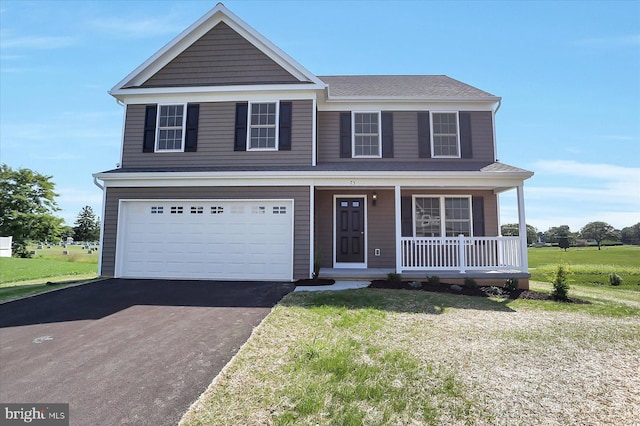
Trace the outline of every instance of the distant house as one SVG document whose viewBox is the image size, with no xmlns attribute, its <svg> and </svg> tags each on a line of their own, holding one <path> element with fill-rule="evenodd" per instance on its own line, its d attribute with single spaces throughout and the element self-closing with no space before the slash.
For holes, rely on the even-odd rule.
<svg viewBox="0 0 640 426">
<path fill-rule="evenodd" d="M 523 286 L 528 284 L 523 184 L 534 173 L 496 161 L 495 114 L 501 98 L 444 75 L 394 75 L 316 76 L 228 10 L 220 3 L 117 84 L 110 92 L 126 108 L 119 168 L 94 174 L 105 186 L 100 274 L 118 277 L 241 280 L 294 280 L 311 276 L 315 254 L 320 254 L 324 276 L 371 278 L 395 271 L 405 275 L 487 279 L 520 278 Z M 516 188 L 521 237 L 499 237 L 498 194 Z"/>
</svg>

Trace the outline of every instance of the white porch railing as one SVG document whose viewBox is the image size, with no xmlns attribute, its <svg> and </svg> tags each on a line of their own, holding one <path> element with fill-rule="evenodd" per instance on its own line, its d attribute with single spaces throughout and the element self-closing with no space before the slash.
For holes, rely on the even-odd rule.
<svg viewBox="0 0 640 426">
<path fill-rule="evenodd" d="M 419 270 L 456 270 L 462 273 L 468 270 L 522 270 L 522 262 L 521 243 L 519 237 L 466 237 L 461 235 L 457 237 L 401 237 L 402 270 L 406 271 Z"/>
</svg>

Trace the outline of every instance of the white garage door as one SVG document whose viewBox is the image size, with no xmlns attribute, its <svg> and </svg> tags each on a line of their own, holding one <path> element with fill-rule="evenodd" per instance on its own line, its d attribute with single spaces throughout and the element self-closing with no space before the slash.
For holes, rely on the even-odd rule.
<svg viewBox="0 0 640 426">
<path fill-rule="evenodd" d="M 146 201 L 121 201 L 116 264 L 116 276 L 134 278 L 228 279 L 233 280 L 293 280 L 293 200 L 262 200 Z"/>
</svg>

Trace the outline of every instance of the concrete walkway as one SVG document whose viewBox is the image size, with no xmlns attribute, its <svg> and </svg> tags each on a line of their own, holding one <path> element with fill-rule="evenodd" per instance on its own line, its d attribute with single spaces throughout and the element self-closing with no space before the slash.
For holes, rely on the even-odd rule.
<svg viewBox="0 0 640 426">
<path fill-rule="evenodd" d="M 294 291 L 296 292 L 303 291 L 334 291 L 365 288 L 369 286 L 370 281 L 336 281 L 333 285 L 321 286 L 297 286 Z"/>
</svg>

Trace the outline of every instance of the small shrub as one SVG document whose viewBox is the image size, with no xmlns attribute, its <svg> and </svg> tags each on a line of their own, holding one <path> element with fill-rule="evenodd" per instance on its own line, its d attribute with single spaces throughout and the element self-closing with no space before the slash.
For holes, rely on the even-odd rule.
<svg viewBox="0 0 640 426">
<path fill-rule="evenodd" d="M 319 279 L 321 267 L 322 260 L 322 256 L 321 249 L 317 248 L 314 255 L 314 261 L 312 278 L 315 282 Z"/>
<path fill-rule="evenodd" d="M 395 273 L 388 273 L 387 276 L 387 281 L 394 284 L 400 284 L 402 279 L 401 274 Z"/>
<path fill-rule="evenodd" d="M 507 291 L 516 291 L 518 288 L 519 283 L 518 279 L 514 278 L 509 278 L 505 280 L 504 289 Z"/>
<path fill-rule="evenodd" d="M 553 281 L 553 285 L 554 289 L 552 293 L 553 298 L 557 300 L 564 301 L 568 300 L 568 291 L 569 289 L 568 278 L 570 274 L 569 270 L 563 265 L 558 265 L 555 271 Z"/>
<path fill-rule="evenodd" d="M 610 275 L 609 273 L 609 284 L 613 286 L 618 286 L 622 284 L 623 280 L 619 275 L 615 273 L 611 273 Z"/>
<path fill-rule="evenodd" d="M 500 288 L 495 286 L 491 286 L 486 292 L 494 296 L 502 296 L 503 292 Z"/>
<path fill-rule="evenodd" d="M 440 284 L 440 278 L 437 276 L 428 276 L 427 279 L 428 284 L 436 286 Z"/>
<path fill-rule="evenodd" d="M 475 279 L 471 278 L 465 278 L 464 282 L 464 286 L 469 289 L 474 289 L 478 288 L 478 285 Z"/>
</svg>

